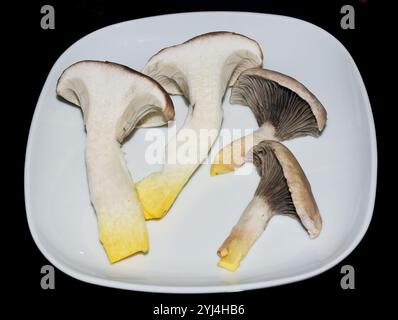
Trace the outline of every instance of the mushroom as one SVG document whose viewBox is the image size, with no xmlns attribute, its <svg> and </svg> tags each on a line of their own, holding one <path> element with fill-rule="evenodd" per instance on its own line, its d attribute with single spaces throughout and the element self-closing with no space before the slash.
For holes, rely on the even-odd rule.
<svg viewBox="0 0 398 320">
<path fill-rule="evenodd" d="M 278 72 L 259 68 L 246 70 L 240 76 L 232 89 L 230 102 L 234 104 L 242 104 L 250 107 L 260 127 L 251 134 L 234 141 L 219 151 L 215 158 L 211 167 L 211 175 L 223 174 L 234 170 L 243 165 L 247 153 L 255 145 L 264 140 L 272 140 L 281 141 L 307 135 L 318 137 L 324 128 L 326 121 L 326 111 L 319 100 L 302 84 L 293 78 Z"/>
<path fill-rule="evenodd" d="M 67 68 L 59 78 L 56 89 L 57 95 L 74 104 L 81 107 L 87 134 L 86 139 L 85 156 L 88 181 L 91 201 L 95 209 L 97 216 L 100 240 L 106 251 L 109 261 L 112 263 L 138 252 L 146 252 L 148 248 L 147 230 L 141 207 L 135 189 L 134 184 L 123 157 L 120 144 L 131 132 L 141 119 L 147 120 L 140 124 L 144 126 L 152 122 L 160 123 L 160 118 L 165 122 L 173 118 L 174 114 L 174 107 L 170 98 L 161 86 L 149 77 L 129 68 L 115 63 L 96 61 L 80 61 Z"/>
<path fill-rule="evenodd" d="M 283 214 L 298 217 L 302 224 L 309 233 L 310 238 L 316 238 L 321 231 L 322 223 L 318 208 L 311 190 L 311 187 L 300 165 L 292 153 L 280 143 L 275 141 L 265 140 L 256 145 L 253 149 L 253 162 L 261 178 L 253 198 L 250 202 L 237 223 L 218 251 L 220 259 L 219 266 L 234 272 L 239 267 L 240 263 L 256 240 L 261 235 L 269 221 L 275 214 Z"/>
<path fill-rule="evenodd" d="M 189 101 L 189 111 L 183 126 L 169 142 L 166 147 L 165 163 L 161 171 L 155 172 L 141 180 L 137 185 L 138 194 L 144 209 L 144 214 L 146 219 L 160 218 L 165 215 L 186 183 L 197 168 L 206 158 L 210 149 L 218 135 L 222 121 L 223 113 L 221 104 L 227 86 L 233 85 L 242 71 L 262 64 L 262 52 L 257 42 L 242 35 L 229 32 L 214 32 L 198 36 L 181 44 L 162 49 L 149 60 L 143 72 L 158 81 L 170 94 L 182 95 Z M 189 155 L 186 157 L 181 155 L 185 149 Z"/>
</svg>

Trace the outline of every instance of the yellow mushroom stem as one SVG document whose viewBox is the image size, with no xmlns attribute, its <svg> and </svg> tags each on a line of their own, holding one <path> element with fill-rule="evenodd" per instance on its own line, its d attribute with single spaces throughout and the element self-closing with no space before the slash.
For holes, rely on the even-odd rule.
<svg viewBox="0 0 398 320">
<path fill-rule="evenodd" d="M 275 140 L 277 139 L 274 134 L 275 131 L 272 125 L 268 123 L 266 123 L 252 133 L 241 138 L 237 139 L 233 141 L 218 152 L 212 163 L 210 171 L 211 176 L 219 175 L 227 173 L 234 171 L 243 165 L 250 156 L 249 152 L 253 147 L 259 143 L 264 140 Z"/>
<path fill-rule="evenodd" d="M 257 239 L 263 232 L 268 222 L 273 215 L 273 213 L 263 199 L 255 196 L 250 202 L 237 223 L 233 228 L 230 234 L 224 242 L 217 252 L 220 258 L 218 265 L 230 271 L 235 271 L 239 266 L 241 262 Z"/>
</svg>

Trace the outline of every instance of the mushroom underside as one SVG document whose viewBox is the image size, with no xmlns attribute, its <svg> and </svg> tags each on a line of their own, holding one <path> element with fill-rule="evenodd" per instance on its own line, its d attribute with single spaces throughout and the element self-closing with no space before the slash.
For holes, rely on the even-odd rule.
<svg viewBox="0 0 398 320">
<path fill-rule="evenodd" d="M 275 129 L 275 136 L 280 141 L 308 135 L 318 137 L 320 133 L 316 119 L 308 102 L 303 99 L 295 92 L 281 85 L 275 81 L 256 75 L 241 74 L 237 84 L 233 87 L 230 100 L 234 104 L 240 104 L 250 106 L 259 126 L 261 126 L 265 123 L 270 122 Z"/>
<path fill-rule="evenodd" d="M 282 214 L 293 215 L 297 215 L 296 211 L 283 170 L 277 158 L 269 145 L 264 143 L 258 145 L 253 148 L 253 162 L 261 178 L 254 195 L 262 198 L 268 205 L 272 212 Z"/>
</svg>

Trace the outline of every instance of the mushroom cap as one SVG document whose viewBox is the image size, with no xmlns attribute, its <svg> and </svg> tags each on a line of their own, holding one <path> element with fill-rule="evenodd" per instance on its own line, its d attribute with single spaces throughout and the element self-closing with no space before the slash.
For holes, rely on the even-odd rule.
<svg viewBox="0 0 398 320">
<path fill-rule="evenodd" d="M 245 36 L 236 33 L 220 31 L 203 34 L 195 37 L 181 44 L 168 47 L 161 50 L 151 57 L 144 69 L 143 73 L 147 74 L 159 82 L 166 90 L 170 94 L 184 95 L 192 103 L 196 99 L 197 92 L 191 92 L 196 89 L 191 85 L 196 81 L 197 86 L 203 86 L 203 82 L 207 81 L 211 87 L 213 84 L 212 79 L 216 82 L 221 81 L 226 86 L 234 84 L 241 72 L 249 68 L 257 67 L 262 64 L 263 56 L 261 49 L 257 42 Z M 223 85 L 219 85 L 219 94 L 223 95 L 225 89 Z M 206 94 L 202 92 L 198 94 Z"/>
<path fill-rule="evenodd" d="M 262 178 L 254 195 L 263 198 L 273 212 L 285 214 L 297 214 L 303 225 L 307 230 L 311 238 L 318 236 L 322 227 L 322 223 L 318 207 L 312 193 L 311 186 L 300 165 L 292 153 L 282 144 L 277 141 L 266 140 L 253 147 L 253 162 Z"/>
<path fill-rule="evenodd" d="M 237 103 L 247 105 L 251 108 L 259 125 L 260 126 L 269 121 L 273 124 L 276 130 L 276 136 L 281 140 L 289 139 L 300 136 L 308 135 L 317 136 L 321 133 L 325 126 L 327 114 L 325 109 L 319 100 L 302 84 L 295 79 L 291 77 L 275 71 L 258 68 L 253 68 L 243 71 L 238 80 L 233 87 L 230 100 L 231 103 Z"/>
<path fill-rule="evenodd" d="M 76 63 L 65 69 L 58 80 L 56 91 L 58 96 L 82 108 L 84 119 L 86 126 L 95 126 L 110 127 L 114 127 L 114 134 L 120 143 L 132 130 L 136 125 L 147 126 L 153 126 L 163 124 L 174 117 L 174 107 L 171 99 L 164 89 L 154 80 L 143 74 L 125 66 L 111 62 L 84 60 Z"/>
</svg>

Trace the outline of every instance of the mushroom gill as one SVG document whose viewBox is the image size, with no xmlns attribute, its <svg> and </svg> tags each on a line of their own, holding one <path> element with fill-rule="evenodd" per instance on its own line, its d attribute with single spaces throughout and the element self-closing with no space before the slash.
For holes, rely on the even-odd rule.
<svg viewBox="0 0 398 320">
<path fill-rule="evenodd" d="M 257 171 L 261 178 L 258 186 L 255 192 L 255 196 L 262 198 L 268 205 L 271 211 L 286 214 L 295 215 L 296 211 L 292 200 L 288 185 L 281 166 L 277 158 L 268 143 L 262 143 L 257 145 L 253 151 L 253 163 L 256 167 Z"/>
<path fill-rule="evenodd" d="M 275 129 L 275 137 L 280 141 L 286 140 L 307 135 L 318 137 L 320 133 L 316 119 L 309 104 L 296 93 L 272 80 L 261 77 L 257 75 L 243 75 L 239 80 L 240 84 L 233 89 L 230 101 L 234 104 L 244 104 L 250 107 L 256 119 L 259 126 L 261 126 L 268 121 Z"/>
</svg>

